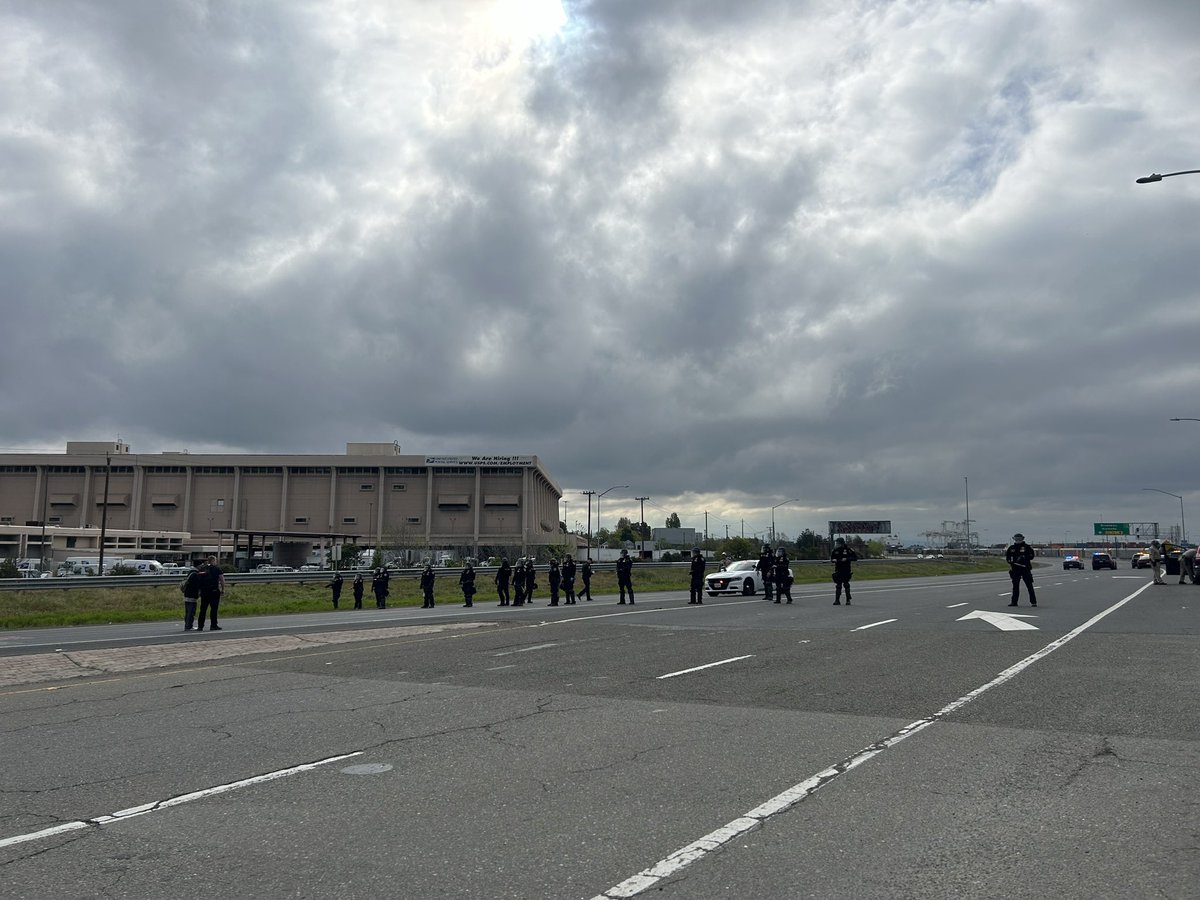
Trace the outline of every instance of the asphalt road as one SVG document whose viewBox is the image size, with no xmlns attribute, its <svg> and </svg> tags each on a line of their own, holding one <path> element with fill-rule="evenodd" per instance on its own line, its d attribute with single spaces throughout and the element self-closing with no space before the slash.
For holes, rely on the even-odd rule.
<svg viewBox="0 0 1200 900">
<path fill-rule="evenodd" d="M 643 595 L 632 608 L 605 598 L 572 607 L 368 610 L 272 619 L 228 619 L 221 634 L 182 635 L 174 624 L 5 633 L 0 638 L 3 765 L 0 769 L 0 897 L 402 897 L 571 898 L 626 897 L 1187 897 L 1200 897 L 1200 642 L 1200 587 L 1150 586 L 1148 573 L 1037 571 L 1039 607 L 1009 609 L 1004 574 L 856 583 L 854 606 L 832 607 L 832 586 L 796 588 L 791 607 L 738 596 L 689 607 L 683 593 Z M 56 680 L 19 675 L 57 662 L 97 673 Z"/>
</svg>

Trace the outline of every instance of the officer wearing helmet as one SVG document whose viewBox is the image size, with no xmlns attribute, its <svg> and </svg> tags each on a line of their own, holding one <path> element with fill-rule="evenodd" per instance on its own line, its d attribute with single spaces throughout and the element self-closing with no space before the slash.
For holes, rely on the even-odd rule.
<svg viewBox="0 0 1200 900">
<path fill-rule="evenodd" d="M 772 575 L 776 592 L 774 602 L 779 604 L 786 595 L 788 605 L 793 602 L 790 590 L 793 578 L 789 565 L 789 561 L 785 549 L 781 546 L 777 549 L 773 565 Z"/>
<path fill-rule="evenodd" d="M 622 549 L 616 565 L 616 574 L 620 596 L 619 605 L 624 605 L 626 601 L 626 593 L 628 592 L 628 603 L 634 605 L 634 593 L 632 583 L 632 561 L 626 549 Z"/>
<path fill-rule="evenodd" d="M 702 598 L 704 586 L 704 578 L 706 563 L 699 548 L 693 548 L 690 564 L 689 604 L 702 604 Z"/>
<path fill-rule="evenodd" d="M 1005 553 L 1005 558 L 1010 567 L 1009 574 L 1012 581 L 1012 589 L 1010 606 L 1018 606 L 1018 602 L 1021 582 L 1025 584 L 1031 606 L 1036 607 L 1037 603 L 1032 577 L 1032 562 L 1036 555 L 1032 548 L 1025 541 L 1024 534 L 1016 533 Z"/>
<path fill-rule="evenodd" d="M 844 587 L 846 597 L 845 601 L 846 605 L 851 605 L 850 581 L 852 577 L 852 563 L 858 560 L 858 554 L 848 546 L 844 538 L 838 537 L 835 541 L 835 545 L 830 555 L 830 559 L 834 567 L 832 577 L 835 584 L 835 600 L 833 605 L 841 605 L 841 595 Z"/>
<path fill-rule="evenodd" d="M 772 586 L 774 578 L 774 554 L 769 544 L 764 543 L 760 552 L 760 558 L 755 568 L 759 573 L 763 586 L 765 599 L 769 601 L 772 599 Z"/>
</svg>

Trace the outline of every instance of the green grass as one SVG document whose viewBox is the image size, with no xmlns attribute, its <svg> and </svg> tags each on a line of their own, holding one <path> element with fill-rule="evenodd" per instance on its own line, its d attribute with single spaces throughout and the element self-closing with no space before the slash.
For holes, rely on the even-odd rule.
<svg viewBox="0 0 1200 900">
<path fill-rule="evenodd" d="M 156 621 L 182 620 L 183 600 L 176 583 L 140 588 L 80 588 L 30 591 L 18 590 L 0 592 L 0 628 L 9 629 Z M 329 587 L 323 582 L 310 583 L 230 584 L 220 606 L 221 618 L 242 616 L 324 611 L 332 609 Z M 857 564 L 854 581 L 1001 571 L 1008 569 L 1002 559 L 984 558 L 971 563 L 950 560 L 874 561 Z M 634 568 L 634 586 L 638 593 L 688 589 L 688 576 L 685 570 L 645 567 Z M 422 602 L 417 577 L 392 578 L 388 606 L 414 606 Z M 447 573 L 436 580 L 435 599 L 439 604 L 462 604 L 456 573 Z M 830 583 L 829 566 L 795 563 L 796 584 Z M 592 595 L 616 593 L 615 574 L 605 570 L 592 577 Z M 495 602 L 490 576 L 484 573 L 478 580 L 477 602 Z M 544 568 L 538 574 L 539 587 L 533 601 L 545 604 L 549 596 Z M 347 579 L 342 593 L 341 609 L 353 607 L 351 580 Z M 367 587 L 363 606 L 374 607 L 374 599 Z"/>
</svg>

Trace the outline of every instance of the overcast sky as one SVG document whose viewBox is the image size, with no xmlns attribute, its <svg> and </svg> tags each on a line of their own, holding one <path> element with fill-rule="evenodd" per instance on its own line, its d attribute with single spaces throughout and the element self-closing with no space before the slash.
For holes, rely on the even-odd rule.
<svg viewBox="0 0 1200 900">
<path fill-rule="evenodd" d="M 651 525 L 678 511 L 685 526 L 747 535 L 775 524 L 789 535 L 839 519 L 888 519 L 906 540 L 969 513 L 984 540 L 1084 538 L 1098 521 L 1179 523 L 1179 495 L 1200 534 L 1200 423 L 1168 420 L 1200 414 L 1200 174 L 1137 186 L 1138 176 L 1200 168 L 1200 3 L 1130 0 L 591 0 L 11 0 L 0 7 L 0 266 L 4 339 L 0 362 L 1 448 L 62 450 L 67 440 L 126 440 L 135 451 L 341 453 L 348 441 L 400 441 L 403 453 L 536 453 L 566 492 L 565 520 L 586 524 L 586 490 L 628 483 L 603 499 L 605 525 L 644 495 Z"/>
</svg>

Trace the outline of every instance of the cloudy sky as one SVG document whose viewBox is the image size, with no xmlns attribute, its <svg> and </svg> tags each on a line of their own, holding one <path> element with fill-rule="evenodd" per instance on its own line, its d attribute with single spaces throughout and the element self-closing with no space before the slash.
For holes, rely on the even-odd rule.
<svg viewBox="0 0 1200 900">
<path fill-rule="evenodd" d="M 11 0 L 0 10 L 0 264 L 5 340 L 0 359 L 1 449 L 62 449 L 68 440 L 127 440 L 135 452 L 342 452 L 347 441 L 399 441 L 405 453 L 536 453 L 566 491 L 568 525 L 587 518 L 582 490 L 629 484 L 604 498 L 605 517 L 645 507 L 652 525 L 678 511 L 684 524 L 738 535 L 775 525 L 789 535 L 839 519 L 887 518 L 910 541 L 969 510 L 984 541 L 1090 535 L 1094 521 L 1180 521 L 1179 493 L 1200 530 L 1200 423 L 1168 420 L 1200 414 L 1200 174 L 1137 186 L 1137 176 L 1200 168 L 1200 4 L 1160 0 L 275 0 Z"/>
</svg>

